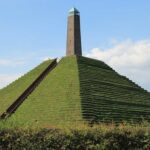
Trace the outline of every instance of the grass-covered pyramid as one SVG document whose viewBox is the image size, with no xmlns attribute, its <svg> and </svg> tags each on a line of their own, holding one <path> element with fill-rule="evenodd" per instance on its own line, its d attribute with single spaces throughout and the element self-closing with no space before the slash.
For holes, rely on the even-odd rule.
<svg viewBox="0 0 150 150">
<path fill-rule="evenodd" d="M 54 69 L 48 72 L 48 74 L 44 77 L 42 79 L 32 92 L 29 93 L 25 100 L 21 103 L 13 113 L 9 114 L 8 120 L 13 120 L 24 123 L 38 123 L 42 125 L 59 125 L 72 124 L 82 122 L 107 122 L 116 121 L 114 122 L 129 121 L 138 122 L 144 119 L 150 122 L 150 93 L 145 90 L 130 80 L 125 77 L 120 75 L 107 65 L 104 62 L 80 56 L 70 56 L 68 57 L 63 57 L 58 63 Z M 8 86 L 0 91 L 0 114 L 3 114 L 16 100 L 38 77 L 52 62 L 52 60 L 48 60 L 43 63 Z"/>
</svg>

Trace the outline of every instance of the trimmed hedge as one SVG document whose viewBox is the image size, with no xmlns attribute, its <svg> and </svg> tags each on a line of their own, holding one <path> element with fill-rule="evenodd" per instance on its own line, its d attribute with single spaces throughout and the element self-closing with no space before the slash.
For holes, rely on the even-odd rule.
<svg viewBox="0 0 150 150">
<path fill-rule="evenodd" d="M 108 149 L 115 150 L 122 149 L 120 150 L 133 149 L 139 149 L 146 150 L 150 149 L 150 130 L 145 128 L 123 128 L 123 129 L 114 127 L 116 128 L 104 129 L 106 130 L 99 128 L 77 129 L 72 129 L 68 130 L 58 129 L 42 129 L 38 130 L 24 129 L 15 129 L 17 130 L 9 129 L 4 129 L 0 131 L 0 150 L 6 150 L 4 149 L 11 150 L 21 149 L 34 150 L 44 150 L 48 149 L 53 150 L 87 150 Z"/>
</svg>

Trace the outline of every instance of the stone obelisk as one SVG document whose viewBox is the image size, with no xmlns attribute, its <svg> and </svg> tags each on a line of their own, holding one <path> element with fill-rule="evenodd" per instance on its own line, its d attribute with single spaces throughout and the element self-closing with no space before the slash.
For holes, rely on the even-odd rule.
<svg viewBox="0 0 150 150">
<path fill-rule="evenodd" d="M 75 8 L 72 8 L 69 12 L 68 20 L 67 35 L 67 46 L 66 55 L 68 56 L 75 55 L 82 56 L 82 51 L 81 40 L 80 25 L 80 15 L 79 11 Z"/>
</svg>

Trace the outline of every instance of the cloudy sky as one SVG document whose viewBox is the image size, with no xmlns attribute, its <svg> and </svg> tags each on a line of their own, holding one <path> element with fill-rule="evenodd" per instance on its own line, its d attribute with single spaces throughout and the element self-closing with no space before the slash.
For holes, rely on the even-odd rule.
<svg viewBox="0 0 150 150">
<path fill-rule="evenodd" d="M 77 7 L 80 12 L 81 16 L 82 44 L 84 56 L 90 57 L 102 60 L 108 64 L 121 74 L 125 75 L 146 89 L 150 91 L 150 18 L 150 1 L 148 0 L 106 0 L 95 0 L 91 1 L 83 0 L 20 0 L 0 0 L 0 88 L 2 88 L 43 61 L 47 57 L 53 58 L 56 57 L 60 57 L 65 56 L 67 19 L 68 10 L 73 6 Z"/>
</svg>

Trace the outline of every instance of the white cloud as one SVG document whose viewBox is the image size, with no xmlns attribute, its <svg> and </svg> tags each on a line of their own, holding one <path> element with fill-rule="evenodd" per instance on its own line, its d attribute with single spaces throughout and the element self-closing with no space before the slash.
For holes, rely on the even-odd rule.
<svg viewBox="0 0 150 150">
<path fill-rule="evenodd" d="M 54 58 L 49 57 L 45 57 L 41 59 L 43 60 L 41 61 L 45 61 L 53 59 Z"/>
<path fill-rule="evenodd" d="M 105 62 L 109 65 L 113 67 L 115 70 L 124 75 L 125 75 L 134 81 L 138 83 L 147 89 L 150 90 L 150 40 L 133 41 L 129 39 L 126 40 L 122 42 L 114 42 L 111 48 L 106 49 L 96 48 L 93 49 L 85 56 L 101 60 Z"/>
<path fill-rule="evenodd" d="M 18 60 L 10 59 L 12 60 L 8 59 L 0 59 L 0 66 L 4 66 L 8 67 L 6 66 L 10 67 L 14 67 L 22 65 L 26 64 L 25 63 L 25 61 L 23 60 Z"/>
<path fill-rule="evenodd" d="M 0 71 L 2 72 L 8 69 L 9 68 L 13 67 L 13 69 L 15 69 L 17 73 L 17 67 L 21 66 L 22 67 L 26 62 L 22 59 L 4 59 L 0 58 L 0 69 L 1 69 Z M 18 74 L 0 74 L 0 89 L 4 87 L 10 83 L 15 80 L 22 75 Z"/>
<path fill-rule="evenodd" d="M 0 89 L 4 87 L 13 81 L 17 79 L 22 75 L 20 74 L 16 74 L 10 75 L 4 74 L 0 74 Z"/>
</svg>

